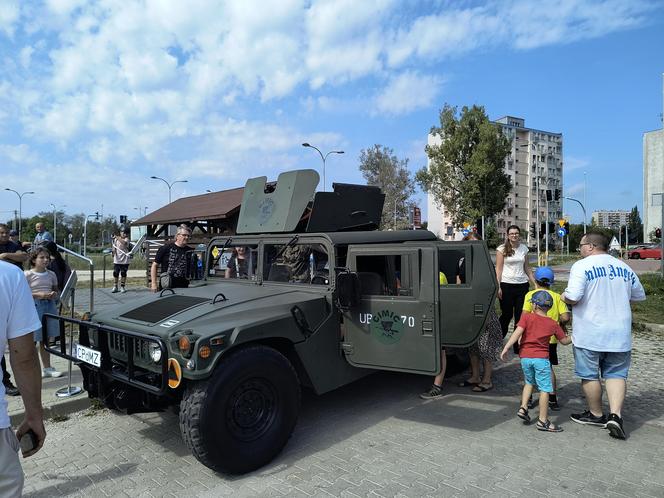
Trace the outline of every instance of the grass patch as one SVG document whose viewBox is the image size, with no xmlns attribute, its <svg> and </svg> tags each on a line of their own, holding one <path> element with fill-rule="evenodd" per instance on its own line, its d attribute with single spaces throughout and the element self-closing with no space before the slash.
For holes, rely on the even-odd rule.
<svg viewBox="0 0 664 498">
<path fill-rule="evenodd" d="M 554 266 L 559 265 L 576 262 L 581 259 L 580 253 L 572 253 L 569 255 L 552 254 L 550 251 L 548 261 L 549 266 Z"/>
<path fill-rule="evenodd" d="M 71 418 L 67 415 L 61 414 L 56 414 L 52 416 L 50 420 L 53 422 L 64 422 L 70 419 Z"/>
<path fill-rule="evenodd" d="M 641 275 L 639 278 L 646 292 L 646 301 L 635 303 L 633 305 L 633 321 L 640 322 L 660 324 L 664 324 L 664 280 L 660 273 L 647 273 Z"/>
<path fill-rule="evenodd" d="M 88 417 L 94 416 L 100 412 L 107 409 L 103 403 L 98 399 L 92 397 L 90 406 L 83 414 L 83 416 Z"/>
</svg>

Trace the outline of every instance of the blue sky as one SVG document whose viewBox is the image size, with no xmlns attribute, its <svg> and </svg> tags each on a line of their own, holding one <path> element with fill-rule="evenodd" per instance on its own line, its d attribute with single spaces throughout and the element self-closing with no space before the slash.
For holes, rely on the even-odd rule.
<svg viewBox="0 0 664 498">
<path fill-rule="evenodd" d="M 16 2 L 0 1 L 0 187 L 36 193 L 23 197 L 24 216 L 62 206 L 67 213 L 95 213 L 136 216 L 139 209 L 155 210 L 168 201 L 167 186 L 148 177 L 156 174 L 170 181 L 188 179 L 173 186 L 173 198 L 244 185 L 247 177 L 266 175 L 270 180 L 286 169 L 322 167 L 318 154 L 299 145 L 306 141 L 325 151 L 343 149 L 346 154 L 329 156 L 326 182 L 363 182 L 357 166 L 360 151 L 378 143 L 392 148 L 399 157 L 409 159 L 412 173 L 427 163 L 423 146 L 443 104 L 484 105 L 492 120 L 507 114 L 525 118 L 528 127 L 564 133 L 564 195 L 583 199 L 585 171 L 587 210 L 642 208 L 642 132 L 661 128 L 664 31 L 664 3 L 644 0 L 458 1 L 335 0 L 331 1 L 268 0 L 240 2 L 133 0 Z M 0 219 L 9 219 L 19 200 L 15 194 L 0 189 Z M 575 222 L 582 218 L 578 206 L 564 206 Z M 423 193 L 418 193 L 421 207 L 426 208 Z"/>
</svg>

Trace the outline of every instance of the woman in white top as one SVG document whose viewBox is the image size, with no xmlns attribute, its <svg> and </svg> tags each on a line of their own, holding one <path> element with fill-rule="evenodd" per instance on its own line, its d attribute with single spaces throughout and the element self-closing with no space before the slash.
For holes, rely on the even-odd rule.
<svg viewBox="0 0 664 498">
<path fill-rule="evenodd" d="M 519 226 L 512 225 L 508 227 L 506 242 L 498 247 L 496 253 L 496 277 L 499 283 L 498 297 L 500 302 L 501 313 L 500 320 L 503 338 L 507 335 L 510 322 L 514 318 L 517 325 L 520 319 L 525 296 L 529 290 L 529 282 L 535 286 L 534 276 L 528 261 L 528 247 L 521 243 Z"/>
<path fill-rule="evenodd" d="M 56 303 L 59 297 L 57 277 L 55 273 L 47 269 L 51 259 L 49 251 L 43 247 L 39 247 L 30 254 L 29 263 L 32 269 L 23 271 L 30 287 L 40 321 L 41 321 L 44 313 L 58 314 Z M 52 367 L 50 361 L 50 355 L 44 348 L 42 333 L 42 328 L 34 332 L 34 340 L 39 343 L 39 353 L 43 364 L 42 377 L 59 377 L 63 374 Z M 55 322 L 50 321 L 47 336 L 52 339 L 60 334 Z"/>
</svg>

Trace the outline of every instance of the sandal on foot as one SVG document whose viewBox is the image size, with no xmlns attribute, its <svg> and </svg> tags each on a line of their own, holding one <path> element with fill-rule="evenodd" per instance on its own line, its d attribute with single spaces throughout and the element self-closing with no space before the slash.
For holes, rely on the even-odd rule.
<svg viewBox="0 0 664 498">
<path fill-rule="evenodd" d="M 467 380 L 463 380 L 465 381 L 458 383 L 458 387 L 473 387 L 478 385 L 480 383 L 478 382 L 472 382 Z"/>
<path fill-rule="evenodd" d="M 536 424 L 536 426 L 537 430 L 541 431 L 550 432 L 562 432 L 563 430 L 562 428 L 553 424 L 552 424 L 550 420 L 546 420 L 545 422 L 542 422 L 539 418 Z"/>
<path fill-rule="evenodd" d="M 472 388 L 472 391 L 477 392 L 485 392 L 493 388 L 493 384 L 485 384 L 479 383 Z"/>
<path fill-rule="evenodd" d="M 520 407 L 517 413 L 518 417 L 526 422 L 530 422 L 531 420 L 528 411 L 529 410 L 524 407 Z"/>
</svg>

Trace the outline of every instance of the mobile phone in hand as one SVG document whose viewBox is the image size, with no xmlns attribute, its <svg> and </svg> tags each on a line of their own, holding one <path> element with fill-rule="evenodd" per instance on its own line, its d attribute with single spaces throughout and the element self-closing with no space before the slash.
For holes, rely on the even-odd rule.
<svg viewBox="0 0 664 498">
<path fill-rule="evenodd" d="M 38 444 L 38 438 L 35 432 L 30 428 L 20 439 L 20 447 L 23 454 L 28 453 L 37 448 Z"/>
</svg>

